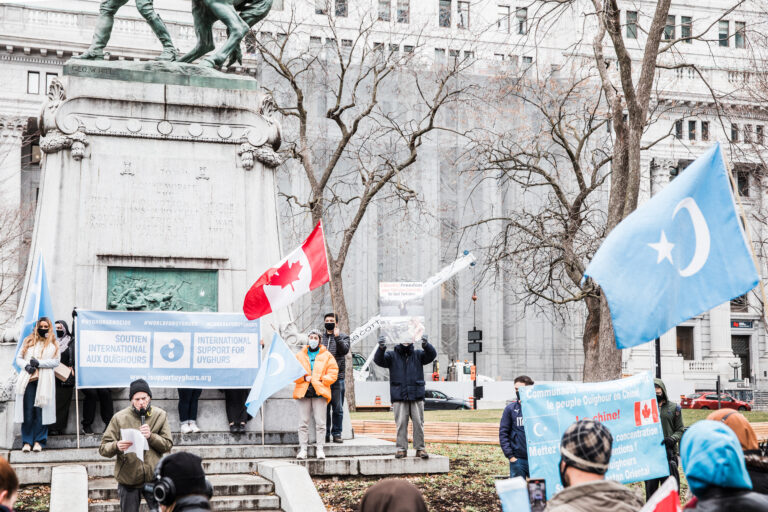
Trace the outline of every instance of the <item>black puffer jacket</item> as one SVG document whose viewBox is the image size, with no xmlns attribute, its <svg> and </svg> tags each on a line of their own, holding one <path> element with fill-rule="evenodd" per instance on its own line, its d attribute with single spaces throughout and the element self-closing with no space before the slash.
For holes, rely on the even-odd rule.
<svg viewBox="0 0 768 512">
<path fill-rule="evenodd" d="M 712 487 L 697 495 L 697 501 L 693 507 L 686 506 L 685 510 L 694 510 L 699 512 L 768 512 L 768 496 L 763 495 L 756 492 L 743 489 L 735 489 L 716 487 Z"/>
<path fill-rule="evenodd" d="M 206 497 L 197 495 L 188 495 L 180 498 L 176 500 L 173 510 L 175 512 L 203 512 L 212 510 L 209 502 Z"/>
<path fill-rule="evenodd" d="M 329 351 L 334 356 L 339 367 L 338 380 L 344 379 L 346 366 L 345 357 L 348 353 L 350 349 L 350 336 L 341 332 L 338 337 L 324 332 L 321 339 L 321 342 Z"/>
<path fill-rule="evenodd" d="M 391 350 L 387 351 L 385 347 L 379 347 L 374 356 L 374 362 L 381 367 L 388 368 L 390 373 L 390 401 L 408 401 L 423 400 L 425 396 L 424 366 L 432 362 L 437 354 L 435 349 L 428 341 L 423 341 L 422 345 L 423 349 L 414 349 L 412 344 L 405 346 L 398 344 Z"/>
<path fill-rule="evenodd" d="M 745 459 L 747 470 L 753 485 L 753 491 L 764 495 L 768 495 L 768 457 L 762 456 L 757 453 L 745 452 Z"/>
</svg>

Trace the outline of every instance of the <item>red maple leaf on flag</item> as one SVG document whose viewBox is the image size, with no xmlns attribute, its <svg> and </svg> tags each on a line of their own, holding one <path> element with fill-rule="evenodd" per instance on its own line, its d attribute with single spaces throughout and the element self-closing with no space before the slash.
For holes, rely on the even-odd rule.
<svg viewBox="0 0 768 512">
<path fill-rule="evenodd" d="M 299 274 L 303 268 L 299 261 L 290 264 L 287 260 L 281 266 L 277 268 L 275 273 L 271 277 L 269 281 L 270 285 L 275 286 L 279 285 L 282 289 L 290 285 L 293 292 L 294 290 L 293 283 L 299 280 Z"/>
<path fill-rule="evenodd" d="M 647 419 L 650 416 L 651 412 L 650 408 L 649 408 L 647 403 L 645 403 L 643 409 L 642 408 L 642 413 L 643 417 Z"/>
</svg>

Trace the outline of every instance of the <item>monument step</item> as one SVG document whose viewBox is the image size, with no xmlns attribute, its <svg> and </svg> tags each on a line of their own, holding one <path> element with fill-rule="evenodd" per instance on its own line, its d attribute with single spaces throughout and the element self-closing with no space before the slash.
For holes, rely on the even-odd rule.
<svg viewBox="0 0 768 512">
<path fill-rule="evenodd" d="M 301 465 L 307 468 L 310 475 L 319 476 L 410 474 L 444 473 L 449 471 L 449 458 L 442 456 L 433 455 L 428 459 L 416 458 L 412 450 L 407 458 L 397 459 L 392 455 L 345 457 L 329 457 L 323 460 L 311 459 L 300 461 L 292 457 L 267 460 L 283 460 Z M 256 474 L 259 459 L 210 459 L 202 461 L 206 474 Z M 22 485 L 50 483 L 52 463 L 14 463 L 14 468 Z M 103 478 L 112 477 L 114 470 L 114 460 L 103 459 L 102 462 L 86 463 L 89 478 Z"/>
<path fill-rule="evenodd" d="M 261 432 L 249 432 L 234 434 L 227 431 L 208 431 L 195 434 L 172 433 L 174 446 L 205 445 L 217 445 L 221 444 L 234 445 L 262 445 Z M 264 445 L 298 444 L 297 432 L 265 432 L 264 439 Z M 77 436 L 73 434 L 49 436 L 47 442 L 47 449 L 72 449 L 77 448 Z M 92 448 L 97 447 L 101 444 L 102 433 L 96 434 L 80 434 L 80 448 Z M 14 449 L 21 449 L 21 439 L 17 438 L 14 443 Z"/>
<path fill-rule="evenodd" d="M 221 511 L 226 511 L 249 512 L 253 511 L 266 512 L 280 512 L 280 499 L 276 496 L 261 496 L 253 495 L 251 496 L 223 496 L 219 497 L 215 496 L 211 499 L 212 510 Z M 93 501 L 88 505 L 89 512 L 120 512 L 120 505 L 119 500 L 115 499 L 100 501 Z M 143 500 L 139 512 L 148 512 L 149 510 Z"/>
<path fill-rule="evenodd" d="M 294 457 L 298 452 L 299 446 L 294 444 L 228 444 L 203 445 L 187 443 L 173 446 L 173 452 L 186 451 L 196 454 L 205 460 L 218 459 L 256 459 L 289 458 Z M 76 449 L 72 448 L 56 449 L 47 448 L 41 452 L 29 452 L 25 453 L 20 450 L 14 450 L 9 453 L 9 461 L 13 464 L 48 463 L 80 463 L 103 462 L 109 460 L 99 455 L 97 447 Z M 325 455 L 333 457 L 381 456 L 394 454 L 396 450 L 393 443 L 373 438 L 362 437 L 348 440 L 341 444 L 331 443 L 325 446 Z M 309 446 L 309 452 L 312 457 L 315 452 L 314 446 Z M 184 436 L 186 441 L 191 441 L 195 434 Z M 204 436 L 207 441 L 216 441 L 210 436 Z M 226 437 L 222 437 L 222 441 L 226 441 Z"/>
<path fill-rule="evenodd" d="M 275 491 L 273 483 L 260 476 L 247 474 L 241 475 L 210 475 L 206 476 L 214 487 L 214 496 L 220 497 L 229 496 L 269 495 Z M 117 488 L 117 481 L 113 478 L 95 478 L 88 481 L 89 499 L 95 501 L 114 500 L 118 499 Z"/>
</svg>

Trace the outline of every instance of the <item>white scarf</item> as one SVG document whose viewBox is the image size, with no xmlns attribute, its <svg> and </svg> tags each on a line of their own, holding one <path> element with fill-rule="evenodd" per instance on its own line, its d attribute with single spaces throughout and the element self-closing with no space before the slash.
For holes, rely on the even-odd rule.
<svg viewBox="0 0 768 512">
<path fill-rule="evenodd" d="M 53 387 L 54 379 L 50 379 L 47 375 L 48 372 L 53 372 L 53 368 L 38 368 L 39 375 L 34 406 L 41 408 L 49 404 L 53 396 L 54 391 Z M 55 358 L 57 348 L 56 344 L 49 344 L 45 350 L 42 348 L 46 345 L 42 342 L 39 342 L 27 349 L 24 359 L 28 362 L 33 358 L 40 360 Z M 31 376 L 28 372 L 22 371 L 17 381 L 17 395 L 23 396 Z"/>
</svg>

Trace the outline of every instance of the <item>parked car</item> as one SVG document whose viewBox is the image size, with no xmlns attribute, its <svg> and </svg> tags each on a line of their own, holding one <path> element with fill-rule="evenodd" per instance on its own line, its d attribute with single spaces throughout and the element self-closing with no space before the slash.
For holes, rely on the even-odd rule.
<svg viewBox="0 0 768 512">
<path fill-rule="evenodd" d="M 692 409 L 718 409 L 718 397 L 716 393 L 708 392 L 698 392 L 686 396 L 681 399 L 681 408 Z M 752 411 L 750 403 L 737 399 L 727 393 L 721 393 L 720 402 L 720 407 L 742 411 Z"/>
<path fill-rule="evenodd" d="M 425 392 L 425 397 L 424 410 L 447 410 L 470 409 L 468 402 L 461 399 L 450 397 L 441 391 L 426 389 Z"/>
</svg>

